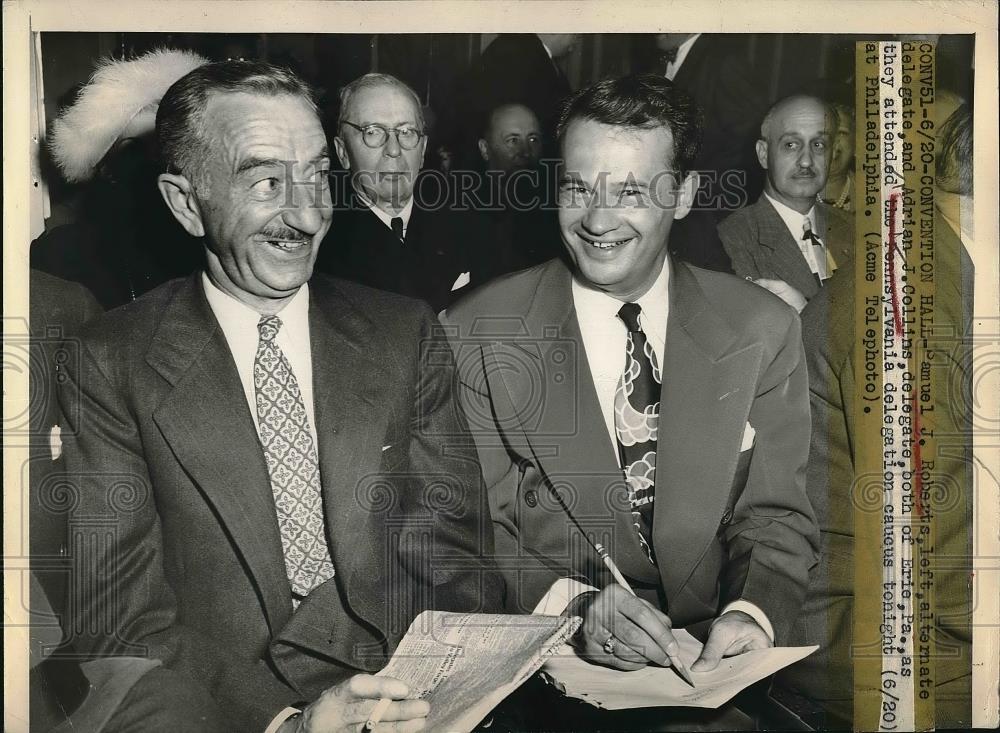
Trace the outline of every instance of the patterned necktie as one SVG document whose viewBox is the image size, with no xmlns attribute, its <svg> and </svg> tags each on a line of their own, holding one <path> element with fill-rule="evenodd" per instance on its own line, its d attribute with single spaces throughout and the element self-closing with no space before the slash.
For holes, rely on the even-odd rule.
<svg viewBox="0 0 1000 733">
<path fill-rule="evenodd" d="M 404 231 L 404 223 L 402 217 L 393 217 L 390 222 L 391 228 L 393 232 L 401 242 L 405 240 Z"/>
<path fill-rule="evenodd" d="M 278 316 L 262 316 L 258 322 L 259 341 L 254 363 L 254 376 L 259 433 L 265 456 L 275 503 L 287 576 L 291 584 L 294 606 L 314 588 L 334 576 L 334 569 L 326 540 L 317 453 L 299 387 L 288 360 L 275 340 L 282 323 Z"/>
<path fill-rule="evenodd" d="M 828 252 L 822 241 L 813 231 L 811 222 L 808 216 L 803 218 L 803 230 L 802 241 L 809 241 L 813 247 L 812 255 L 818 271 L 814 273 L 821 287 L 824 280 L 829 279 L 830 273 L 835 266 L 831 268 L 828 259 Z"/>
<path fill-rule="evenodd" d="M 661 376 L 654 352 L 639 325 L 640 306 L 634 303 L 625 303 L 617 313 L 628 329 L 624 370 L 615 393 L 615 425 L 620 456 L 627 487 L 633 522 L 637 530 L 640 543 L 651 563 L 656 564 L 655 555 L 650 542 L 653 516 L 654 488 Z"/>
</svg>

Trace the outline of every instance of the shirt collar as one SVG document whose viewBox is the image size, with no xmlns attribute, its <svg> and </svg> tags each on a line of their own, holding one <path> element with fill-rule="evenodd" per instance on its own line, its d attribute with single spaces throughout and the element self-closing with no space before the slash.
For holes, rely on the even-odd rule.
<svg viewBox="0 0 1000 733">
<path fill-rule="evenodd" d="M 696 33 L 678 46 L 676 56 L 673 62 L 671 62 L 671 66 L 675 69 L 680 67 L 697 39 L 703 34 L 700 33 Z"/>
<path fill-rule="evenodd" d="M 202 279 L 206 297 L 216 317 L 227 333 L 233 326 L 256 334 L 261 314 L 221 289 L 211 281 L 206 272 L 202 271 Z M 278 314 L 282 322 L 282 330 L 293 336 L 301 334 L 303 329 L 308 335 L 308 312 L 309 300 L 308 283 L 304 283 Z"/>
<path fill-rule="evenodd" d="M 815 206 L 814 204 L 806 214 L 802 214 L 773 198 L 765 192 L 764 195 L 785 224 L 793 238 L 797 243 L 801 240 L 803 233 L 803 219 L 808 218 L 810 222 L 810 228 L 818 238 L 823 239 L 823 233 L 816 231 Z"/>
<path fill-rule="evenodd" d="M 394 217 L 377 206 L 365 196 L 359 193 L 358 196 L 359 200 L 373 212 L 387 227 L 391 229 L 391 221 Z M 404 233 L 406 232 L 413 208 L 413 197 L 411 196 L 407 203 L 400 212 L 395 216 L 402 217 Z"/>
<path fill-rule="evenodd" d="M 658 332 L 665 329 L 665 316 L 668 304 L 669 257 L 665 257 L 660 273 L 649 289 L 635 301 L 641 307 L 640 324 L 646 332 L 648 324 L 651 331 Z M 581 312 L 599 316 L 617 318 L 617 314 L 624 302 L 600 290 L 591 288 L 581 283 L 574 274 L 572 285 L 573 300 L 579 316 Z"/>
<path fill-rule="evenodd" d="M 943 191 L 935 188 L 935 203 L 941 215 L 953 230 L 960 235 L 963 242 L 973 241 L 974 237 L 972 197 Z"/>
</svg>

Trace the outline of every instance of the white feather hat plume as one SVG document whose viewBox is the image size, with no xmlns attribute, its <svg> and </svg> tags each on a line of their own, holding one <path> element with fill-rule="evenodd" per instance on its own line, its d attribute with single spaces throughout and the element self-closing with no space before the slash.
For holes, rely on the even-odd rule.
<svg viewBox="0 0 1000 733">
<path fill-rule="evenodd" d="M 140 113 L 147 112 L 143 117 L 149 119 L 150 129 L 161 98 L 172 84 L 194 69 L 209 62 L 204 57 L 189 51 L 162 49 L 150 52 L 133 60 L 103 60 L 87 84 L 83 87 L 74 103 L 65 108 L 53 124 L 49 144 L 55 161 L 68 182 L 87 181 L 93 174 L 97 165 Z"/>
</svg>

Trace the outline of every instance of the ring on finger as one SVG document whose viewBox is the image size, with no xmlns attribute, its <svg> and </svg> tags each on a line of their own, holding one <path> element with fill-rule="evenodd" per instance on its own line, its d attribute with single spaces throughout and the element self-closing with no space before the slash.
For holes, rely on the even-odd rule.
<svg viewBox="0 0 1000 733">
<path fill-rule="evenodd" d="M 616 638 L 612 635 L 603 643 L 603 650 L 606 654 L 610 655 L 614 655 L 614 651 L 616 646 Z"/>
</svg>

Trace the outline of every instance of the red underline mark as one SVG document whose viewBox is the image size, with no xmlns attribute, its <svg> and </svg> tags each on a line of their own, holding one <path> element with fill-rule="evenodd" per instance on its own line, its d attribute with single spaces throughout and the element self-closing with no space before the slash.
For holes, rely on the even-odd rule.
<svg viewBox="0 0 1000 733">
<path fill-rule="evenodd" d="M 901 338 L 903 330 L 903 321 L 900 306 L 899 286 L 896 280 L 895 257 L 897 253 L 902 257 L 902 253 L 896 242 L 896 218 L 899 196 L 899 192 L 890 193 L 889 204 L 889 240 L 888 259 L 887 263 L 891 295 L 891 302 L 894 331 L 894 336 Z"/>
</svg>

